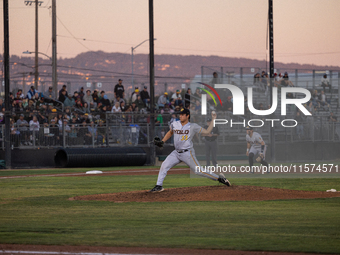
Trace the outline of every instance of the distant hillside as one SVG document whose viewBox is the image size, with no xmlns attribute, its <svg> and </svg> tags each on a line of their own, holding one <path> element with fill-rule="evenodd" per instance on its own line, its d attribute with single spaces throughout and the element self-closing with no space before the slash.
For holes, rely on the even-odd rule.
<svg viewBox="0 0 340 255">
<path fill-rule="evenodd" d="M 59 84 L 67 82 L 76 88 L 80 86 L 85 86 L 86 82 L 101 82 L 105 91 L 112 91 L 113 86 L 117 83 L 118 79 L 122 78 L 127 89 L 132 91 L 131 78 L 131 54 L 115 53 L 107 53 L 100 51 L 95 52 L 88 52 L 80 54 L 73 58 L 62 58 L 58 59 L 58 76 Z M 223 66 L 223 72 L 230 72 L 234 71 L 238 73 L 240 67 L 244 67 L 243 73 L 250 73 L 250 68 L 259 68 L 263 70 L 266 68 L 266 60 L 256 60 L 244 58 L 234 58 L 214 56 L 205 56 L 191 55 L 187 56 L 179 55 L 155 55 L 155 74 L 156 94 L 164 90 L 164 84 L 167 83 L 169 89 L 174 89 L 179 88 L 181 83 L 189 83 L 190 79 L 201 73 L 201 66 L 209 66 L 209 69 L 204 69 L 204 74 L 212 74 L 213 71 L 220 71 Z M 142 83 L 149 84 L 149 79 L 148 75 L 149 69 L 148 54 L 136 54 L 134 57 L 134 84 L 140 88 Z M 17 64 L 11 68 L 11 75 L 12 79 L 17 79 L 18 84 L 22 82 L 22 74 L 34 71 L 34 58 L 30 57 L 19 57 L 12 54 L 10 62 Z M 303 65 L 295 63 L 285 64 L 276 62 L 274 67 L 282 72 L 287 71 L 292 72 L 296 69 L 313 70 L 340 70 L 340 66 L 327 66 Z M 46 86 L 51 84 L 51 64 L 49 60 L 43 59 L 39 59 L 39 72 L 42 82 L 45 82 Z M 33 80 L 33 75 L 28 74 L 26 78 L 26 85 L 30 85 Z"/>
</svg>

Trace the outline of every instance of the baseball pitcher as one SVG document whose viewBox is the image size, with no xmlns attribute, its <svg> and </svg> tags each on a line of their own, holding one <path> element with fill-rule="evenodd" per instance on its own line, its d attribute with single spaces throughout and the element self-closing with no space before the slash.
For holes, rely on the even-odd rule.
<svg viewBox="0 0 340 255">
<path fill-rule="evenodd" d="M 190 111 L 187 109 L 182 109 L 180 113 L 180 121 L 175 121 L 170 125 L 170 129 L 161 141 L 157 136 L 154 140 L 155 145 L 162 147 L 164 143 L 174 135 L 174 145 L 175 149 L 172 153 L 168 155 L 164 162 L 162 164 L 159 173 L 156 186 L 149 192 L 159 192 L 163 191 L 163 182 L 167 174 L 168 170 L 175 166 L 181 162 L 186 163 L 194 173 L 211 179 L 219 182 L 228 186 L 231 186 L 230 182 L 225 178 L 223 174 L 218 175 L 209 171 L 203 171 L 195 155 L 193 147 L 192 139 L 196 133 L 201 134 L 209 134 L 212 130 L 214 121 L 212 121 L 207 129 L 204 129 L 195 123 L 189 123 Z M 212 120 L 216 119 L 216 114 L 212 114 Z"/>
</svg>

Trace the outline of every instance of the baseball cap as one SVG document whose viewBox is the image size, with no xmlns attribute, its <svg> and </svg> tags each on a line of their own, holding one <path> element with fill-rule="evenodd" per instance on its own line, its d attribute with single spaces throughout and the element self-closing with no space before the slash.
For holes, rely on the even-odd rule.
<svg viewBox="0 0 340 255">
<path fill-rule="evenodd" d="M 53 89 L 54 88 L 50 86 L 49 89 Z"/>
<path fill-rule="evenodd" d="M 106 95 L 103 96 L 104 99 L 108 99 L 108 96 Z"/>
<path fill-rule="evenodd" d="M 147 86 L 144 86 L 144 89 L 147 89 Z"/>
<path fill-rule="evenodd" d="M 117 80 L 120 81 L 124 81 L 121 79 Z"/>
<path fill-rule="evenodd" d="M 168 95 L 168 93 L 166 92 L 164 92 L 164 95 Z"/>
<path fill-rule="evenodd" d="M 180 91 L 178 90 L 176 90 L 176 93 L 180 93 Z"/>
<path fill-rule="evenodd" d="M 21 114 L 19 115 L 24 117 L 24 114 Z"/>
<path fill-rule="evenodd" d="M 246 130 L 253 130 L 253 128 L 249 126 L 248 127 L 247 125 Z"/>
<path fill-rule="evenodd" d="M 177 113 L 179 114 L 183 114 L 190 115 L 190 111 L 188 109 L 184 108 L 179 112 Z"/>
<path fill-rule="evenodd" d="M 210 122 L 212 119 L 211 118 L 207 118 L 207 122 Z"/>
</svg>

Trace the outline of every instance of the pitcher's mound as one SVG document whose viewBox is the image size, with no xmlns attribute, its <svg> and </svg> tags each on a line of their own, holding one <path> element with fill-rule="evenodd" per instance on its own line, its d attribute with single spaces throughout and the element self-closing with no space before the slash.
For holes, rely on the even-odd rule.
<svg viewBox="0 0 340 255">
<path fill-rule="evenodd" d="M 236 186 L 236 185 L 229 187 L 222 185 L 217 185 L 213 186 L 192 187 L 178 188 L 174 188 L 166 189 L 162 192 L 156 193 L 149 193 L 147 190 L 141 191 L 123 192 L 119 193 L 79 196 L 69 199 L 74 200 L 98 200 L 116 202 L 167 202 L 190 201 L 258 201 L 267 200 L 290 199 L 308 199 L 315 198 L 340 197 L 340 192 L 305 191 L 303 191 L 252 186 Z"/>
</svg>

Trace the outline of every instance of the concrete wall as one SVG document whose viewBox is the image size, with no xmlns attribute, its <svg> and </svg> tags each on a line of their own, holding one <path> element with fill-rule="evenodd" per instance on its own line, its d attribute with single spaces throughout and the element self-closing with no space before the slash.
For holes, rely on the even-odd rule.
<svg viewBox="0 0 340 255">
<path fill-rule="evenodd" d="M 309 162 L 333 160 L 340 159 L 340 142 L 323 142 L 318 142 L 276 143 L 275 152 L 276 162 L 304 162 L 309 163 Z M 26 150 L 14 149 L 12 152 L 12 168 L 50 168 L 55 167 L 54 158 L 55 154 L 58 149 L 46 149 Z M 229 160 L 233 156 L 245 155 L 246 149 L 246 143 L 230 143 L 226 145 L 219 145 L 218 152 L 219 156 L 227 155 Z M 172 146 L 167 146 L 162 149 L 156 148 L 156 155 L 159 156 L 163 155 L 166 156 L 174 149 Z M 196 156 L 205 156 L 205 148 L 203 144 L 199 146 L 195 146 Z M 270 145 L 269 143 L 266 157 L 268 162 L 272 162 L 270 150 Z M 5 159 L 5 152 L 0 149 L 0 159 Z M 143 148 L 147 155 L 151 155 L 148 148 Z M 146 164 L 150 164 L 148 160 Z"/>
</svg>

